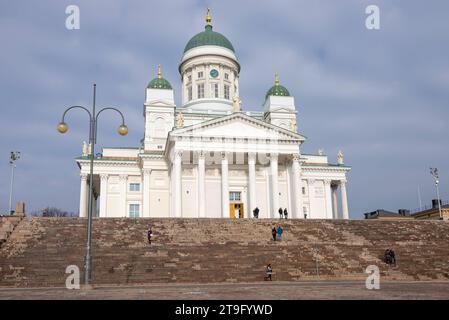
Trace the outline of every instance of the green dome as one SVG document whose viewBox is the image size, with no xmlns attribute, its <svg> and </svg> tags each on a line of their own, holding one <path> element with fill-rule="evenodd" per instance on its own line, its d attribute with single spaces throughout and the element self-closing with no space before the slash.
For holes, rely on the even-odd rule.
<svg viewBox="0 0 449 320">
<path fill-rule="evenodd" d="M 288 90 L 283 86 L 278 84 L 276 84 L 270 88 L 267 92 L 265 97 L 267 100 L 268 96 L 290 96 L 290 94 Z"/>
<path fill-rule="evenodd" d="M 206 25 L 205 31 L 199 33 L 190 39 L 185 48 L 184 53 L 193 48 L 203 46 L 209 45 L 220 46 L 228 49 L 235 52 L 233 47 L 230 41 L 226 37 L 221 34 L 217 32 L 212 31 L 212 25 Z"/>
<path fill-rule="evenodd" d="M 172 88 L 171 84 L 165 79 L 162 76 L 161 68 L 159 64 L 158 69 L 158 73 L 157 77 L 150 81 L 147 87 L 147 88 L 152 89 L 167 89 L 171 90 Z"/>
</svg>

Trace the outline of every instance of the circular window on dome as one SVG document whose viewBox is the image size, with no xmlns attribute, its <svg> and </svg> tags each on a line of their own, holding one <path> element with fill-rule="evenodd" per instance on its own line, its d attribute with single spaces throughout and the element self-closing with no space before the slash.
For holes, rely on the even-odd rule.
<svg viewBox="0 0 449 320">
<path fill-rule="evenodd" d="M 216 69 L 212 69 L 210 72 L 210 76 L 213 78 L 217 78 L 219 74 L 219 73 Z"/>
</svg>

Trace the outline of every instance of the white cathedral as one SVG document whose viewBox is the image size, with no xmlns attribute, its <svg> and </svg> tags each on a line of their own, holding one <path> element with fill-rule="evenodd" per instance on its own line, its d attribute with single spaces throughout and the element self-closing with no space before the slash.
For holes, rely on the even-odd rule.
<svg viewBox="0 0 449 320">
<path fill-rule="evenodd" d="M 239 90 L 240 65 L 231 42 L 223 35 L 212 30 L 210 12 L 207 13 L 205 30 L 191 38 L 185 48 L 179 67 L 182 83 L 182 106 L 176 107 L 174 100 L 174 92 L 169 82 L 163 78 L 159 67 L 157 77 L 151 81 L 147 87 L 143 113 L 145 121 L 145 132 L 139 148 L 103 148 L 102 154 L 95 158 L 93 179 L 94 215 L 100 217 L 127 217 L 220 218 L 242 219 L 253 218 L 255 207 L 259 209 L 258 218 L 278 218 L 280 208 L 288 210 L 288 218 L 299 219 L 349 219 L 346 185 L 346 174 L 351 168 L 344 165 L 342 153 L 337 154 L 337 164 L 330 164 L 326 155 L 319 151 L 317 155 L 304 154 L 299 151 L 306 138 L 297 132 L 297 110 L 294 99 L 276 76 L 275 84 L 267 91 L 262 111 L 242 111 Z M 84 147 L 82 156 L 76 159 L 81 172 L 80 205 L 80 217 L 87 217 L 89 167 L 88 148 Z"/>
</svg>

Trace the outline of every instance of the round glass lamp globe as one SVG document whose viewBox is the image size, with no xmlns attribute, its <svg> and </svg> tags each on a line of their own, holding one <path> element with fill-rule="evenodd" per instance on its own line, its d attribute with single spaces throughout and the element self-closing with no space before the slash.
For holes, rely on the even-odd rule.
<svg viewBox="0 0 449 320">
<path fill-rule="evenodd" d="M 123 136 L 127 135 L 128 133 L 128 127 L 125 125 L 121 125 L 118 129 L 118 133 Z"/>
<path fill-rule="evenodd" d="M 66 133 L 68 130 L 68 125 L 64 122 L 62 122 L 58 124 L 57 128 L 58 132 L 60 132 L 62 134 Z"/>
</svg>

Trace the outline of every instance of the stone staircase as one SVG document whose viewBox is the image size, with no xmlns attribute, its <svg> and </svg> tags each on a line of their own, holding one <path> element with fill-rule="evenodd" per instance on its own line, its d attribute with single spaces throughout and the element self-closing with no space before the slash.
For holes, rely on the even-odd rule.
<svg viewBox="0 0 449 320">
<path fill-rule="evenodd" d="M 24 217 L 20 216 L 1 216 L 0 219 L 0 248 L 4 242 L 5 243 L 10 235 L 21 220 Z"/>
<path fill-rule="evenodd" d="M 271 263 L 275 272 L 275 281 L 291 281 L 307 279 L 366 279 L 365 269 L 369 265 L 376 265 L 380 268 L 382 279 L 399 280 L 449 280 L 449 223 L 440 221 L 381 221 L 369 220 L 345 221 L 313 220 L 281 221 L 284 231 L 284 238 L 282 242 L 271 241 L 271 227 L 280 220 L 239 220 L 199 219 L 93 219 L 93 283 L 106 285 L 121 284 L 167 283 L 254 282 L 263 280 L 266 263 Z M 64 286 L 66 277 L 65 270 L 68 265 L 78 265 L 82 276 L 86 241 L 86 219 L 74 218 L 25 218 L 17 226 L 7 240 L 0 248 L 0 286 L 23 287 Z M 381 260 L 386 247 L 395 249 L 398 262 L 396 267 L 387 266 Z M 146 233 L 148 225 L 153 226 L 153 245 L 148 245 Z"/>
</svg>

